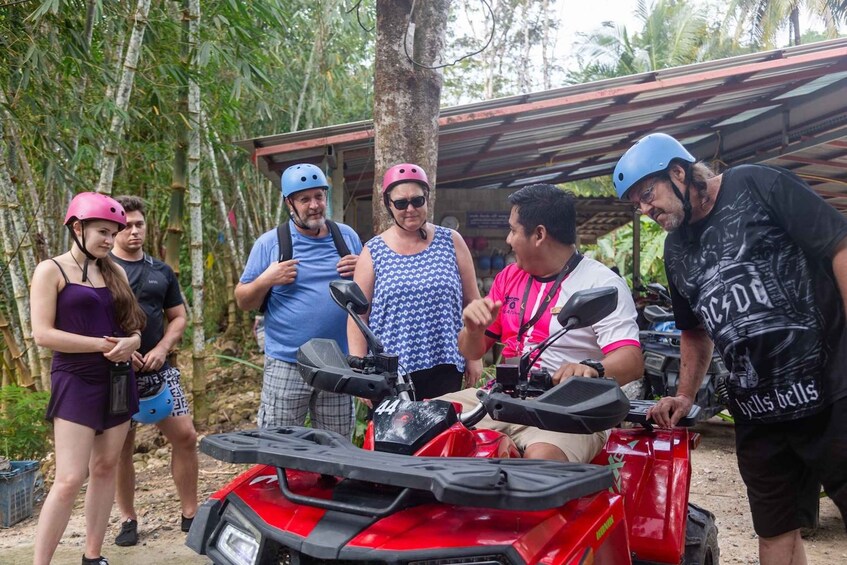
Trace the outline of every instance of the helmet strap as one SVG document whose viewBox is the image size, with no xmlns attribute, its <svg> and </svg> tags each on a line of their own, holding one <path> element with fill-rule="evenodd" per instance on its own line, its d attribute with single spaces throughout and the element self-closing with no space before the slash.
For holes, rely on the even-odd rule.
<svg viewBox="0 0 847 565">
<path fill-rule="evenodd" d="M 423 226 L 414 230 L 410 230 L 402 226 L 396 219 L 392 212 L 392 218 L 394 219 L 394 223 L 401 229 L 408 232 L 412 232 L 417 231 L 419 235 L 422 240 L 426 240 L 428 236 L 426 229 Z"/>
<path fill-rule="evenodd" d="M 289 201 L 291 213 L 291 218 L 293 223 L 299 228 L 307 232 L 311 230 L 300 218 L 296 208 L 290 198 L 287 198 Z M 319 226 L 315 231 L 314 236 L 317 237 L 320 233 L 321 227 Z"/>
<path fill-rule="evenodd" d="M 82 226 L 82 239 L 80 241 L 72 227 L 72 223 L 68 225 L 71 237 L 75 243 L 85 255 L 85 259 L 82 268 L 82 282 L 87 282 L 87 273 L 89 262 L 98 260 L 95 256 L 88 251 L 85 245 L 85 241 L 84 222 L 80 221 L 80 225 Z"/>
<path fill-rule="evenodd" d="M 683 235 L 687 241 L 691 242 L 691 235 L 689 227 L 692 210 L 690 195 L 692 187 L 691 171 L 690 164 L 686 163 L 684 166 L 685 178 L 685 193 L 682 194 L 672 179 L 670 183 L 674 193 L 683 205 L 683 211 L 684 215 L 682 223 L 680 227 L 683 231 Z"/>
</svg>

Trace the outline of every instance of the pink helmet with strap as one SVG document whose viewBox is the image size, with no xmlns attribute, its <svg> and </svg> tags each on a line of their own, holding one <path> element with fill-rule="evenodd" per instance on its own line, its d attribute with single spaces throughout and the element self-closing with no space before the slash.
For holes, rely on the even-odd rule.
<svg viewBox="0 0 847 565">
<path fill-rule="evenodd" d="M 65 225 L 69 225 L 75 220 L 85 221 L 92 220 L 103 220 L 115 222 L 119 225 L 119 230 L 123 230 L 126 226 L 126 214 L 123 206 L 114 199 L 102 193 L 90 192 L 83 192 L 76 195 L 72 200 L 68 208 L 65 220 Z"/>
<path fill-rule="evenodd" d="M 414 182 L 422 185 L 428 193 L 430 187 L 426 173 L 420 166 L 410 163 L 403 163 L 391 167 L 385 173 L 383 179 L 382 194 L 384 195 L 390 191 L 395 185 L 405 182 Z"/>
</svg>

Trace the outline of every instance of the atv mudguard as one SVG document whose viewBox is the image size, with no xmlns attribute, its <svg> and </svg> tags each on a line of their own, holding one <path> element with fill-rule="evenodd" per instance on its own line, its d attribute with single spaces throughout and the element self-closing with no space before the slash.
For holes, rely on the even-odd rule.
<svg viewBox="0 0 847 565">
<path fill-rule="evenodd" d="M 630 547 L 634 562 L 680 564 L 684 555 L 686 543 L 686 522 L 691 475 L 690 450 L 697 437 L 684 428 L 669 429 L 614 429 L 602 452 L 591 462 L 601 465 L 607 465 L 613 473 L 615 483 L 611 490 L 624 496 Z"/>
</svg>

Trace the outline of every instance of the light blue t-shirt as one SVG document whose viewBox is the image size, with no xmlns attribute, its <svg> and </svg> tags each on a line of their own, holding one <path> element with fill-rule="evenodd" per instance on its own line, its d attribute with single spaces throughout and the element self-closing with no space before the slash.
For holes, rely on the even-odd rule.
<svg viewBox="0 0 847 565">
<path fill-rule="evenodd" d="M 273 286 L 265 317 L 265 354 L 270 357 L 292 363 L 296 362 L 296 350 L 310 339 L 318 337 L 335 340 L 346 354 L 347 350 L 346 327 L 346 312 L 332 301 L 329 291 L 329 282 L 340 278 L 336 266 L 340 258 L 330 235 L 320 238 L 311 238 L 300 233 L 289 220 L 292 242 L 292 259 L 298 259 L 297 275 L 293 284 Z M 240 280 L 241 283 L 250 283 L 260 276 L 268 266 L 279 259 L 279 248 L 276 227 L 260 236 L 255 242 Z M 337 223 L 351 253 L 360 255 L 362 247 L 359 237 L 348 225 Z"/>
</svg>

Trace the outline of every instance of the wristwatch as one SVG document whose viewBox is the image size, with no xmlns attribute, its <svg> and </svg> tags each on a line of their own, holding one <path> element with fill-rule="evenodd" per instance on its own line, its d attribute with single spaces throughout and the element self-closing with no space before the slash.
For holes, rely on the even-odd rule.
<svg viewBox="0 0 847 565">
<path fill-rule="evenodd" d="M 585 365 L 592 368 L 598 372 L 598 378 L 604 378 L 605 374 L 605 369 L 601 362 L 593 359 L 586 359 L 579 362 L 579 364 Z"/>
</svg>

